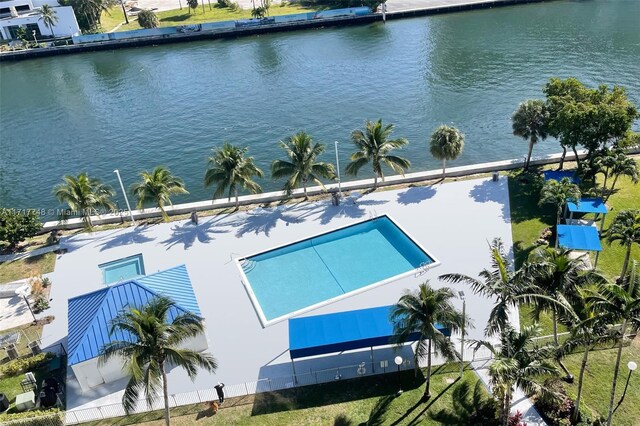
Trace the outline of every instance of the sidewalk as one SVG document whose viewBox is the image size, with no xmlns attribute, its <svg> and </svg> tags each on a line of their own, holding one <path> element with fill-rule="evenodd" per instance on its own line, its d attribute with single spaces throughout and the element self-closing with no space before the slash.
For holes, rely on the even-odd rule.
<svg viewBox="0 0 640 426">
<path fill-rule="evenodd" d="M 30 251 L 23 252 L 4 255 L 0 255 L 0 262 L 6 262 L 38 256 L 47 253 L 58 250 L 61 246 L 58 244 L 43 247 Z"/>
</svg>

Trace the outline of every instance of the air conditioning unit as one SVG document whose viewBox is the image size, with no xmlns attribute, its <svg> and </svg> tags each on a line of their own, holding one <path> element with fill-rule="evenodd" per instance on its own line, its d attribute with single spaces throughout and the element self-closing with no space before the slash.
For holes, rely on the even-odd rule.
<svg viewBox="0 0 640 426">
<path fill-rule="evenodd" d="M 10 360 L 13 360 L 19 358 L 19 355 L 17 350 L 15 344 L 10 344 L 6 346 L 7 357 L 8 356 Z"/>
</svg>

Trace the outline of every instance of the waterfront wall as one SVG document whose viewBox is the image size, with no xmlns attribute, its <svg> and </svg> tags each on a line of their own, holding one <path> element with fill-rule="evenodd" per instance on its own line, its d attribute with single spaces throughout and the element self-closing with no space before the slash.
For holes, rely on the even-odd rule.
<svg viewBox="0 0 640 426">
<path fill-rule="evenodd" d="M 446 169 L 446 178 L 459 177 L 483 173 L 516 169 L 524 166 L 524 158 L 483 163 Z M 174 205 L 164 208 L 170 216 L 188 214 L 193 212 L 235 207 L 235 199 L 229 200 L 225 199 L 219 199 L 193 202 Z M 403 175 L 395 175 L 386 177 L 384 182 L 379 182 L 379 187 L 420 182 L 442 178 L 442 169 L 426 171 L 410 173 Z M 280 201 L 287 198 L 281 190 L 261 194 L 240 196 L 239 201 L 240 205 L 260 204 Z M 57 221 L 50 221 L 45 223 L 42 231 L 46 232 L 56 229 L 81 229 L 84 225 L 80 218 L 73 218 L 64 223 Z M 92 217 L 93 225 L 119 223 L 124 220 L 129 221 L 130 217 L 128 211 L 121 214 L 110 214 Z M 371 188 L 373 184 L 373 178 L 354 181 L 342 182 L 341 187 L 342 191 L 351 191 Z M 531 166 L 553 164 L 560 162 L 561 153 L 531 158 Z M 136 220 L 161 217 L 161 211 L 157 208 L 148 208 L 143 210 L 133 210 L 133 215 Z M 319 186 L 307 187 L 308 195 L 314 195 L 320 194 L 325 191 Z M 303 189 L 295 189 L 290 197 L 297 198 L 304 197 Z M 338 183 L 326 184 L 326 190 L 338 191 Z M 567 152 L 566 161 L 575 160 L 575 155 Z M 581 159 L 586 155 L 586 151 L 577 151 Z M 635 150 L 634 154 L 640 152 L 640 150 Z"/>
</svg>

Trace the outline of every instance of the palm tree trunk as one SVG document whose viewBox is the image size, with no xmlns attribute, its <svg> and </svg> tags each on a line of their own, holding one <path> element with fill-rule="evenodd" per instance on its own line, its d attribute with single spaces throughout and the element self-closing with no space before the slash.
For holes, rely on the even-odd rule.
<svg viewBox="0 0 640 426">
<path fill-rule="evenodd" d="M 558 345 L 557 324 L 557 316 L 556 309 L 555 306 L 552 310 L 553 331 L 554 342 L 557 347 Z"/>
<path fill-rule="evenodd" d="M 236 188 L 234 188 L 235 204 L 235 209 L 238 210 L 239 208 L 239 201 L 238 192 Z"/>
<path fill-rule="evenodd" d="M 567 151 L 567 149 L 565 145 L 561 145 L 563 152 L 560 159 L 558 170 L 563 170 L 563 167 Z"/>
<path fill-rule="evenodd" d="M 501 422 L 502 426 L 508 426 L 508 420 L 510 415 L 511 401 L 512 397 L 511 393 L 512 393 L 510 389 L 505 391 L 505 395 L 503 401 L 503 406 Z"/>
<path fill-rule="evenodd" d="M 579 413 L 581 398 L 582 388 L 583 384 L 584 372 L 586 369 L 589 351 L 590 347 L 586 345 L 581 365 L 578 384 L 577 395 L 574 406 L 574 411 L 572 415 L 572 421 L 576 424 L 579 418 Z"/>
<path fill-rule="evenodd" d="M 631 253 L 632 243 L 627 244 L 627 250 L 625 255 L 625 259 L 623 265 L 623 269 L 622 269 L 620 278 L 621 280 L 622 281 L 626 275 L 626 271 L 627 271 Z"/>
<path fill-rule="evenodd" d="M 445 173 L 446 167 L 446 159 L 443 159 L 443 165 L 442 178 L 444 181 L 445 177 L 446 171 Z"/>
<path fill-rule="evenodd" d="M 607 196 L 604 201 L 606 202 L 613 193 L 614 189 L 618 179 L 619 175 L 616 175 L 612 183 L 612 185 L 609 191 L 608 192 Z"/>
<path fill-rule="evenodd" d="M 526 171 L 528 171 L 533 148 L 534 144 L 534 140 L 532 137 L 529 144 L 529 148 L 527 157 L 524 169 Z"/>
<path fill-rule="evenodd" d="M 606 169 L 604 174 L 604 178 L 602 190 L 602 195 L 600 195 L 604 198 L 606 192 L 606 188 L 608 176 L 608 169 Z"/>
<path fill-rule="evenodd" d="M 168 389 L 166 372 L 164 366 L 164 362 L 160 362 L 159 365 L 161 371 L 163 384 L 163 391 L 165 418 L 165 422 L 166 426 L 170 426 L 170 413 L 169 408 Z"/>
<path fill-rule="evenodd" d="M 85 215 L 87 223 L 89 229 L 92 229 L 93 227 L 93 223 L 91 217 L 91 212 L 89 209 L 85 209 L 86 214 Z"/>
<path fill-rule="evenodd" d="M 622 324 L 621 329 L 621 335 L 619 344 L 614 372 L 613 380 L 610 399 L 609 409 L 607 422 L 607 426 L 611 426 L 612 419 L 614 407 L 615 393 L 620 364 L 625 332 L 627 327 L 627 319 L 625 319 Z"/>
<path fill-rule="evenodd" d="M 166 223 L 167 221 L 168 223 L 169 217 L 165 210 L 162 202 L 158 202 L 158 207 L 160 208 L 163 219 Z"/>
<path fill-rule="evenodd" d="M 306 181 L 303 181 L 304 198 L 304 200 L 308 200 L 307 187 Z"/>
<path fill-rule="evenodd" d="M 374 190 L 377 189 L 378 181 L 378 175 L 379 174 L 375 173 L 374 178 L 374 184 L 373 188 Z"/>
<path fill-rule="evenodd" d="M 423 395 L 423 400 L 425 401 L 429 399 L 431 395 L 430 394 L 430 388 L 431 368 L 432 364 L 431 347 L 431 339 L 429 339 L 428 344 L 428 354 L 427 375 L 426 382 L 425 391 Z"/>
</svg>

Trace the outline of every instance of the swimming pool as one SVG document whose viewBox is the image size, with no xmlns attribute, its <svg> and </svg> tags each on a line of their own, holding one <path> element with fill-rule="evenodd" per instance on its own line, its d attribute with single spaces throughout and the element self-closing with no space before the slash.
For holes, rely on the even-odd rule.
<svg viewBox="0 0 640 426">
<path fill-rule="evenodd" d="M 413 240 L 389 217 L 385 215 L 365 221 L 237 260 L 247 290 L 263 325 L 278 321 L 368 288 L 386 283 L 437 264 L 436 260 Z"/>
<path fill-rule="evenodd" d="M 106 285 L 113 283 L 122 281 L 140 276 L 145 275 L 143 259 L 141 254 L 135 255 L 99 265 L 99 267 L 102 271 L 103 277 L 103 283 Z"/>
</svg>

